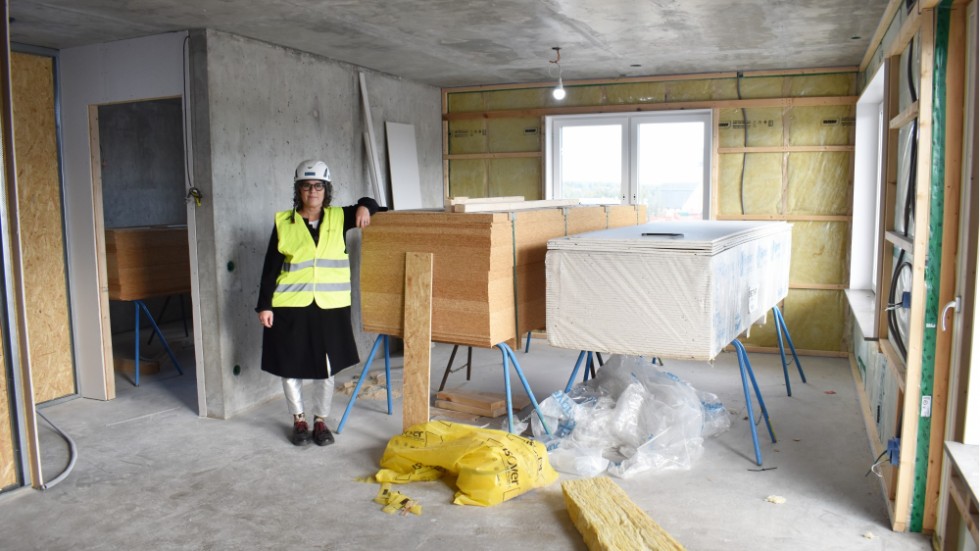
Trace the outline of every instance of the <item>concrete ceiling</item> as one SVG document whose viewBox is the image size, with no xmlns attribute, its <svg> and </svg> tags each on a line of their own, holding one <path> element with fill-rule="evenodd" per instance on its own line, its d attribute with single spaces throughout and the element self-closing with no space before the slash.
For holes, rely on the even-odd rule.
<svg viewBox="0 0 980 551">
<path fill-rule="evenodd" d="M 889 0 L 314 0 L 9 0 L 10 34 L 13 42 L 60 49 L 192 28 L 212 28 L 298 49 L 439 87 L 547 81 L 555 77 L 553 47 L 561 47 L 561 70 L 566 80 L 731 71 L 858 66 Z"/>
</svg>

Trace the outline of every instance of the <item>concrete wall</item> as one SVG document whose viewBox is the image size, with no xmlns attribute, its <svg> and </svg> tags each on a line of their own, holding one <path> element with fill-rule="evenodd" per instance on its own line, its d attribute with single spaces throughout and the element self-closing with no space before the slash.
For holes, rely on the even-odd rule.
<svg viewBox="0 0 980 551">
<path fill-rule="evenodd" d="M 99 107 L 99 134 L 101 147 L 103 208 L 105 228 L 154 225 L 185 224 L 186 220 L 185 182 L 182 107 L 180 98 L 118 103 Z"/>
<path fill-rule="evenodd" d="M 226 33 L 210 31 L 192 31 L 190 40 L 193 182 L 204 194 L 203 205 L 194 211 L 196 233 L 200 320 L 197 326 L 207 328 L 197 338 L 199 397 L 203 414 L 224 419 L 281 393 L 280 380 L 260 370 L 261 329 L 254 311 L 262 262 L 272 227 L 273 213 L 291 207 L 291 179 L 296 163 L 309 157 L 326 160 L 334 177 L 334 205 L 353 204 L 359 197 L 374 195 L 363 137 L 365 131 L 359 93 L 358 67 Z M 385 120 L 416 125 L 423 196 L 426 206 L 442 206 L 441 137 L 441 90 L 368 71 L 366 75 L 379 151 L 383 146 Z M 362 361 L 376 335 L 359 334 L 358 297 L 355 290 L 355 324 Z M 348 234 L 356 278 L 359 231 Z"/>
<path fill-rule="evenodd" d="M 93 105 L 153 98 L 181 96 L 183 87 L 182 49 L 185 33 L 170 33 L 143 38 L 61 50 L 60 67 L 63 151 L 62 162 L 65 190 L 66 228 L 75 359 L 79 376 L 78 386 L 81 396 L 106 400 L 112 393 L 104 376 L 103 334 L 100 319 L 95 233 L 88 107 Z"/>
</svg>

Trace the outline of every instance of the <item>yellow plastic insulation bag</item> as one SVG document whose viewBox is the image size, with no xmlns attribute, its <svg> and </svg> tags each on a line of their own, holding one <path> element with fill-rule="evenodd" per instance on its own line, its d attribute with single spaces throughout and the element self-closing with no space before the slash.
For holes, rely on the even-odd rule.
<svg viewBox="0 0 980 551">
<path fill-rule="evenodd" d="M 557 472 L 551 467 L 543 444 L 507 432 L 442 421 L 431 421 L 416 425 L 390 440 L 381 459 L 381 468 L 375 476 L 378 482 L 402 483 L 434 480 L 446 475 L 456 476 L 457 492 L 453 503 L 464 505 L 491 506 L 516 497 L 532 489 L 550 484 L 558 478 Z"/>
</svg>

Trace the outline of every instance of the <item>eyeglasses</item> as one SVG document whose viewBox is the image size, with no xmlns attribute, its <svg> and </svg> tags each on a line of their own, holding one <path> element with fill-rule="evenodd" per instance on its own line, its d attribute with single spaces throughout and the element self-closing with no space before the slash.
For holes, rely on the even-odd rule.
<svg viewBox="0 0 980 551">
<path fill-rule="evenodd" d="M 323 190 L 326 185 L 322 182 L 319 181 L 315 182 L 304 182 L 299 185 L 300 189 L 307 192 L 313 189 L 319 191 Z"/>
</svg>

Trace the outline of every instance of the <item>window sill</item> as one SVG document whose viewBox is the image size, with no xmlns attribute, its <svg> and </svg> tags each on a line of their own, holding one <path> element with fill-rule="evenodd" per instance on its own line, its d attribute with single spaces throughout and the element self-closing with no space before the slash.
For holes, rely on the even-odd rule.
<svg viewBox="0 0 980 551">
<path fill-rule="evenodd" d="M 865 340 L 871 341 L 877 339 L 876 322 L 875 295 L 873 291 L 865 289 L 845 289 L 845 293 L 853 315 Z"/>
</svg>

